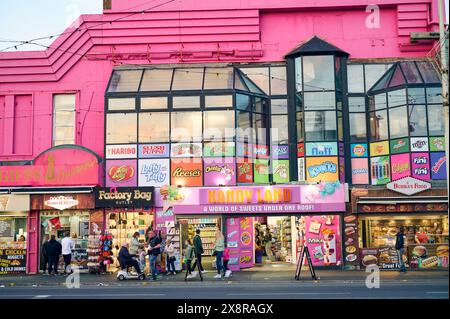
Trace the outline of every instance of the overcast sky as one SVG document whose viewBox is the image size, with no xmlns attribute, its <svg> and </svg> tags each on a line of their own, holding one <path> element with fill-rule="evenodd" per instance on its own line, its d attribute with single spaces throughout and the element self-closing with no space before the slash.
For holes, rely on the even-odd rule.
<svg viewBox="0 0 450 319">
<path fill-rule="evenodd" d="M 15 45 L 15 42 L 5 42 L 10 40 L 21 41 L 56 34 L 62 32 L 81 14 L 97 14 L 102 12 L 102 0 L 19 0 L 15 1 L 11 0 L 0 0 L 0 50 Z M 20 50 L 41 50 L 44 48 L 36 45 L 24 45 L 17 48 Z M 55 40 L 53 38 L 39 41 L 40 44 L 49 45 Z M 448 18 L 449 0 L 445 0 L 446 4 L 447 16 Z M 16 51 L 14 47 L 9 51 Z"/>
</svg>

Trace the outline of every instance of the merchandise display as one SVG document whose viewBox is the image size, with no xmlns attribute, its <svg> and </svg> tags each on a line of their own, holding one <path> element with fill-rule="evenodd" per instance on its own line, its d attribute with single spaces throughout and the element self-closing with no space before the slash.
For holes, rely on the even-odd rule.
<svg viewBox="0 0 450 319">
<path fill-rule="evenodd" d="M 190 219 L 179 219 L 181 233 L 182 247 L 184 247 L 184 241 L 188 238 L 194 239 L 195 234 L 195 230 L 200 229 L 201 231 L 200 235 L 201 237 L 205 256 L 212 256 L 215 242 L 215 231 L 221 229 L 220 220 L 219 218 L 192 218 Z"/>
<path fill-rule="evenodd" d="M 118 246 L 120 248 L 122 244 L 126 242 L 130 242 L 132 237 L 135 232 L 139 232 L 140 236 L 140 242 L 144 243 L 147 229 L 152 226 L 153 222 L 153 214 L 149 213 L 137 212 L 123 212 L 119 212 L 109 213 L 107 219 L 108 230 L 113 237 L 112 246 L 114 247 Z"/>
</svg>

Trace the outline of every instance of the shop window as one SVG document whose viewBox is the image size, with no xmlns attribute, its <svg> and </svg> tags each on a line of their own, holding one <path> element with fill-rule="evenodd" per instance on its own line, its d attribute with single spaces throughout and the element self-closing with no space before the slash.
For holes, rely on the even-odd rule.
<svg viewBox="0 0 450 319">
<path fill-rule="evenodd" d="M 303 112 L 296 112 L 296 123 L 297 137 L 297 141 L 299 142 L 303 142 L 304 140 L 304 134 L 303 127 L 304 129 L 303 116 Z"/>
<path fill-rule="evenodd" d="M 76 94 L 58 94 L 53 96 L 53 146 L 64 144 L 75 144 L 75 106 Z"/>
<path fill-rule="evenodd" d="M 240 94 L 236 94 L 236 109 L 250 111 L 251 109 L 250 101 L 250 97 L 247 95 Z"/>
<path fill-rule="evenodd" d="M 165 112 L 159 112 L 149 113 L 139 113 L 139 143 L 146 143 L 169 142 L 169 113 Z"/>
<path fill-rule="evenodd" d="M 413 136 L 425 136 L 428 134 L 427 127 L 427 122 L 426 109 L 425 105 L 409 105 L 409 127 L 410 135 Z"/>
<path fill-rule="evenodd" d="M 164 109 L 168 109 L 168 101 L 167 97 L 145 97 L 141 98 L 141 103 L 140 108 L 143 110 Z"/>
<path fill-rule="evenodd" d="M 296 58 L 295 59 L 295 76 L 296 92 L 300 92 L 303 91 L 302 84 L 303 84 L 302 77 L 302 58 L 300 57 Z"/>
<path fill-rule="evenodd" d="M 233 89 L 233 77 L 234 73 L 233 68 L 206 68 L 205 72 L 204 89 Z"/>
<path fill-rule="evenodd" d="M 14 98 L 14 124 L 13 147 L 13 153 L 21 155 L 31 155 L 32 151 L 33 127 L 33 103 L 32 95 L 16 95 Z M 71 112 L 63 113 L 72 115 L 67 123 L 63 122 L 63 114 L 61 111 L 57 112 L 58 118 L 59 129 L 56 133 L 60 134 L 64 132 L 63 125 L 70 124 L 72 125 L 72 130 L 75 123 L 74 116 L 74 109 Z M 69 144 L 74 144 L 74 138 L 65 140 Z M 66 136 L 58 135 L 62 138 L 61 143 Z M 4 134 L 3 130 L 0 134 Z M 68 133 L 74 133 L 69 131 Z"/>
<path fill-rule="evenodd" d="M 383 94 L 378 94 L 374 96 L 370 96 L 369 99 L 369 109 L 370 111 L 383 109 L 387 108 L 387 102 L 386 93 L 381 93 Z"/>
<path fill-rule="evenodd" d="M 418 70 L 415 65 L 415 62 L 411 61 L 406 61 L 401 63 L 402 69 L 407 81 L 409 84 L 413 84 L 422 83 L 422 80 Z"/>
<path fill-rule="evenodd" d="M 334 63 L 334 56 L 325 56 L 303 56 L 303 75 L 304 91 L 331 90 L 335 90 Z"/>
<path fill-rule="evenodd" d="M 365 86 L 367 92 L 386 72 L 390 67 L 393 64 L 365 64 L 364 69 L 365 67 Z"/>
<path fill-rule="evenodd" d="M 396 138 L 408 136 L 408 119 L 406 106 L 398 107 L 389 109 L 389 126 L 390 138 Z"/>
<path fill-rule="evenodd" d="M 261 114 L 253 114 L 253 125 L 254 131 L 256 134 L 256 140 L 255 138 L 256 143 L 265 145 L 267 142 L 268 125 L 267 121 L 268 119 L 267 115 Z"/>
<path fill-rule="evenodd" d="M 271 131 L 272 143 L 277 144 L 284 144 L 288 143 L 288 116 L 286 115 L 272 115 L 271 120 Z"/>
<path fill-rule="evenodd" d="M 175 69 L 174 77 L 172 87 L 171 89 L 175 91 L 178 90 L 202 90 L 203 82 L 203 68 L 182 69 Z"/>
<path fill-rule="evenodd" d="M 171 142 L 178 142 L 201 141 L 202 137 L 202 128 L 200 123 L 202 123 L 202 112 L 171 112 Z"/>
<path fill-rule="evenodd" d="M 173 107 L 174 109 L 187 108 L 200 108 L 200 97 L 198 96 L 174 96 L 173 99 Z"/>
<path fill-rule="evenodd" d="M 357 65 L 351 64 L 347 66 L 348 90 L 349 93 L 363 93 L 365 92 L 364 87 L 364 74 L 363 65 Z"/>
<path fill-rule="evenodd" d="M 0 216 L 0 249 L 26 249 L 27 247 L 26 240 L 28 235 L 27 230 L 27 216 L 19 214 L 6 215 L 3 212 Z"/>
<path fill-rule="evenodd" d="M 349 114 L 350 126 L 350 139 L 353 141 L 365 141 L 367 137 L 366 128 L 366 114 L 364 113 L 351 113 Z"/>
<path fill-rule="evenodd" d="M 336 97 L 335 92 L 304 92 L 304 104 L 305 110 L 315 110 L 332 109 L 336 109 Z"/>
<path fill-rule="evenodd" d="M 406 104 L 406 90 L 404 89 L 400 90 L 397 90 L 388 92 L 388 104 L 390 108 L 392 107 L 401 106 Z"/>
<path fill-rule="evenodd" d="M 115 113 L 113 114 L 107 114 L 107 120 L 106 143 L 109 144 L 132 143 L 137 143 L 137 113 Z"/>
<path fill-rule="evenodd" d="M 369 116 L 370 116 L 370 134 L 371 140 L 381 140 L 388 139 L 389 135 L 388 134 L 388 127 L 387 112 L 388 111 L 384 110 L 383 111 L 371 112 Z"/>
<path fill-rule="evenodd" d="M 427 95 L 427 103 L 430 104 L 441 104 L 443 103 L 442 94 L 442 88 L 440 87 L 431 87 L 426 89 Z"/>
<path fill-rule="evenodd" d="M 268 100 L 257 97 L 256 96 L 253 100 L 253 111 L 259 113 L 268 113 L 268 106 L 267 101 Z"/>
<path fill-rule="evenodd" d="M 144 73 L 141 86 L 140 91 L 169 91 L 171 87 L 173 69 L 154 69 L 150 70 L 145 70 Z"/>
<path fill-rule="evenodd" d="M 117 210 L 107 214 L 107 221 L 108 231 L 112 234 L 113 238 L 113 247 L 117 246 L 121 247 L 123 243 L 129 243 L 134 233 L 137 232 L 139 233 L 139 240 L 143 245 L 146 241 L 146 233 L 150 227 L 154 224 L 153 214 L 149 212 L 134 212 Z"/>
<path fill-rule="evenodd" d="M 284 66 L 280 66 L 278 67 L 271 67 L 270 70 L 270 84 L 271 90 L 270 94 L 273 95 L 286 95 L 287 93 L 286 67 Z"/>
<path fill-rule="evenodd" d="M 205 108 L 220 108 L 225 107 L 229 108 L 233 107 L 233 99 L 232 95 L 208 95 L 206 96 L 205 97 Z"/>
<path fill-rule="evenodd" d="M 419 61 L 415 63 L 418 67 L 424 81 L 424 83 L 441 83 L 441 81 L 438 74 L 435 69 L 431 62 Z"/>
<path fill-rule="evenodd" d="M 442 105 L 428 105 L 428 120 L 429 134 L 430 136 L 437 135 L 444 135 L 445 129 L 443 107 Z"/>
<path fill-rule="evenodd" d="M 240 68 L 241 71 L 252 80 L 255 84 L 267 94 L 269 94 L 270 90 L 269 89 L 269 68 L 267 67 L 250 67 L 248 68 Z"/>
<path fill-rule="evenodd" d="M 233 139 L 234 135 L 234 125 L 235 127 L 234 118 L 234 111 L 205 111 L 204 114 L 204 140 L 229 140 Z"/>
<path fill-rule="evenodd" d="M 287 99 L 272 99 L 271 102 L 271 113 L 272 115 L 277 114 L 286 114 L 288 113 L 287 106 Z"/>
<path fill-rule="evenodd" d="M 424 104 L 426 103 L 425 96 L 425 89 L 423 88 L 408 88 L 408 104 Z"/>
<path fill-rule="evenodd" d="M 366 111 L 365 98 L 366 97 L 348 97 L 348 104 L 349 112 L 364 112 Z"/>
<path fill-rule="evenodd" d="M 237 140 L 239 141 L 243 141 L 248 142 L 253 141 L 251 119 L 251 113 L 242 111 L 237 111 Z"/>
<path fill-rule="evenodd" d="M 114 71 L 109 85 L 108 92 L 112 93 L 115 92 L 137 92 L 141 78 L 142 74 L 142 70 L 125 70 L 121 71 Z"/>
<path fill-rule="evenodd" d="M 330 141 L 337 140 L 336 113 L 337 112 L 331 111 L 310 111 L 305 113 L 305 141 Z"/>
<path fill-rule="evenodd" d="M 114 111 L 127 110 L 135 110 L 135 98 L 111 98 L 109 99 L 108 100 L 108 110 Z"/>
</svg>

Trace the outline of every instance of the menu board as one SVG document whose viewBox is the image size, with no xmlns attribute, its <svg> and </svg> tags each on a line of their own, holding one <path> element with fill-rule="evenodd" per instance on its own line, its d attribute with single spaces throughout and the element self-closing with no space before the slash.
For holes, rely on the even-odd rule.
<svg viewBox="0 0 450 319">
<path fill-rule="evenodd" d="M 358 244 L 357 221 L 357 216 L 353 214 L 349 214 L 344 217 L 344 226 L 343 224 L 344 232 L 344 238 L 343 236 L 344 244 L 344 249 L 343 251 L 345 263 L 345 268 L 352 270 L 357 268 L 359 262 L 358 259 Z"/>
<path fill-rule="evenodd" d="M 0 275 L 5 274 L 17 274 L 26 272 L 26 249 L 0 249 Z"/>
<path fill-rule="evenodd" d="M 364 248 L 360 249 L 360 255 L 361 267 L 365 268 L 371 265 L 377 265 L 381 269 L 400 269 L 400 265 L 397 250 L 393 247 L 380 247 L 378 248 Z M 408 260 L 406 252 L 403 255 L 403 260 L 407 267 Z"/>
<path fill-rule="evenodd" d="M 72 259 L 71 264 L 72 266 L 76 266 L 78 270 L 84 270 L 88 269 L 88 253 L 86 248 L 76 248 L 72 250 Z"/>
<path fill-rule="evenodd" d="M 441 268 L 448 268 L 449 250 L 449 244 L 422 244 L 420 245 L 408 245 L 408 253 L 410 260 L 410 264 L 411 268 L 420 268 L 424 269 Z"/>
</svg>

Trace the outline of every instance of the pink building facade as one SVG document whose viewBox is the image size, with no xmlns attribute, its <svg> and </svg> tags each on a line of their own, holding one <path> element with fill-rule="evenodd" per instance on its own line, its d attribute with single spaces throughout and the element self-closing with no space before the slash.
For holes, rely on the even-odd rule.
<svg viewBox="0 0 450 319">
<path fill-rule="evenodd" d="M 27 244 L 17 244 L 17 249 L 22 249 L 28 273 L 37 273 L 42 262 L 40 248 L 44 233 L 61 235 L 60 230 L 67 229 L 86 240 L 80 244 L 80 256 L 96 245 L 93 224 L 125 240 L 127 235 L 117 235 L 116 215 L 127 214 L 123 208 L 99 207 L 95 202 L 95 187 L 156 187 L 154 206 L 137 209 L 134 217 L 139 225 L 158 224 L 159 213 L 171 206 L 180 208 L 179 216 L 188 215 L 186 230 L 197 227 L 201 218 L 220 219 L 214 226 L 226 231 L 231 219 L 253 218 L 262 214 L 197 216 L 193 211 L 185 212 L 176 197 L 165 196 L 165 184 L 177 188 L 229 186 L 233 189 L 249 183 L 283 185 L 295 181 L 349 184 L 351 188 L 379 188 L 394 180 L 409 176 L 433 183 L 433 190 L 446 187 L 440 183 L 446 160 L 439 148 L 432 150 L 432 143 L 441 141 L 441 132 L 429 132 L 430 122 L 422 135 L 418 136 L 409 131 L 384 137 L 376 132 L 384 127 L 370 124 L 370 100 L 381 94 L 389 96 L 390 88 L 423 90 L 422 97 L 439 88 L 439 79 L 433 73 L 428 81 L 423 73 L 431 66 L 427 56 L 436 41 L 410 42 L 410 32 L 433 32 L 438 28 L 437 0 L 379 0 L 376 4 L 363 0 L 327 1 L 236 1 L 144 1 L 104 0 L 104 13 L 99 15 L 82 15 L 45 50 L 29 52 L 0 52 L 0 198 L 4 198 L 0 218 L 12 233 L 4 235 L 5 242 L 17 242 L 23 234 Z M 276 147 L 285 146 L 290 156 L 278 160 L 288 168 L 288 176 L 274 177 L 275 165 L 269 163 L 270 177 L 258 179 L 256 173 L 265 157 L 239 155 L 239 141 L 233 137 L 229 142 L 234 143 L 231 165 L 235 175 L 231 182 L 207 182 L 205 158 L 206 140 L 177 140 L 172 136 L 167 140 L 145 139 L 142 132 L 137 139 L 111 138 L 109 134 L 126 134 L 129 122 L 109 121 L 112 99 L 137 98 L 138 109 L 143 110 L 142 95 L 151 98 L 169 96 L 168 109 L 176 109 L 174 96 L 201 94 L 200 107 L 206 110 L 208 69 L 231 68 L 246 88 L 238 88 L 237 80 L 229 87 L 219 87 L 221 94 L 233 96 L 233 104 L 223 110 L 237 109 L 236 102 L 241 91 L 248 91 L 251 100 L 267 99 L 274 110 L 275 100 L 284 102 L 286 121 L 299 115 L 307 123 L 307 104 L 296 112 L 295 94 L 307 98 L 307 60 L 314 56 L 334 58 L 336 81 L 331 90 L 320 84 L 319 89 L 334 94 L 336 129 L 342 131 L 342 136 L 331 137 L 324 129 L 323 139 L 300 128 L 302 120 L 286 123 L 286 141 L 275 141 Z M 334 234 L 340 238 L 336 248 L 341 252 L 336 260 L 329 262 L 316 250 L 319 266 L 364 268 L 363 257 L 374 254 L 381 261 L 380 252 L 389 243 L 375 241 L 381 236 L 371 217 L 367 218 L 347 202 L 347 208 L 308 212 L 307 221 L 300 219 L 307 213 L 286 211 L 286 215 L 309 227 L 318 223 L 316 215 L 332 215 L 337 225 Z M 92 169 L 98 173 L 78 179 L 77 175 L 57 180 L 44 178 L 43 182 L 23 181 L 15 172 L 22 166 L 37 166 L 43 152 L 57 153 L 72 149 L 73 165 L 64 167 L 67 171 L 86 164 L 85 152 L 97 159 Z M 188 68 L 201 69 L 205 78 L 204 87 L 175 91 L 175 82 L 167 88 L 139 94 L 139 89 L 122 89 L 134 81 L 126 79 L 125 72 L 141 72 L 137 83 L 142 89 L 148 69 L 174 70 Z M 143 183 L 144 157 L 141 147 L 168 147 L 170 155 L 162 156 L 170 177 Z M 199 144 L 204 153 L 198 166 L 195 161 L 179 164 L 173 153 L 173 144 Z M 448 219 L 443 218 L 439 207 L 428 210 L 408 209 L 410 213 L 438 223 L 441 228 L 440 243 L 448 246 Z M 404 138 L 408 144 L 424 137 L 430 147 L 423 152 L 413 151 L 412 146 L 400 156 L 392 150 L 376 152 L 382 147 Z M 367 128 L 353 140 L 351 101 L 362 98 Z M 385 156 L 389 158 L 389 179 L 379 183 L 378 171 L 370 173 Z M 243 249 L 235 269 L 244 268 L 243 260 L 255 264 L 257 243 L 254 237 L 252 254 Z M 426 179 L 412 172 L 421 161 L 416 159 L 419 154 L 432 163 L 428 165 Z M 274 149 L 269 139 L 254 142 L 254 150 Z M 248 162 L 255 172 L 248 180 L 237 172 Z M 370 65 L 385 65 L 384 71 L 368 79 Z M 203 169 L 197 182 L 175 172 L 191 172 Z M 335 165 L 335 173 L 325 172 L 314 171 L 313 167 L 323 168 L 324 163 Z M 251 67 L 266 68 L 266 79 L 248 71 Z M 295 261 L 298 239 L 292 241 L 289 261 Z M 313 149 L 322 150 L 331 143 L 332 154 L 326 157 Z M 405 214 L 396 211 L 397 223 L 404 226 Z M 408 173 L 396 170 L 402 163 L 410 166 Z M 119 105 L 116 114 L 126 113 L 127 106 Z M 52 162 L 46 161 L 42 168 L 44 176 Z M 147 165 L 160 164 L 152 156 Z M 61 199 L 55 205 L 47 195 Z M 379 85 L 384 76 L 388 77 L 386 86 Z M 356 82 L 362 82 L 364 87 L 352 89 Z M 92 264 L 97 260 L 89 255 L 85 259 Z M 358 156 L 361 147 L 370 154 Z M 22 204 L 11 203 L 20 195 Z M 413 61 L 413 70 L 406 71 L 409 66 L 408 61 Z M 397 72 L 403 78 L 394 84 Z M 358 233 L 360 227 L 371 236 Z M 299 82 L 306 84 L 301 88 L 295 87 Z M 158 128 L 158 121 L 148 124 Z M 108 124 L 119 126 L 115 131 Z M 385 263 L 395 267 L 395 261 Z M 14 272 L 12 267 L 3 273 Z M 123 76 L 114 78 L 113 72 Z"/>
</svg>

